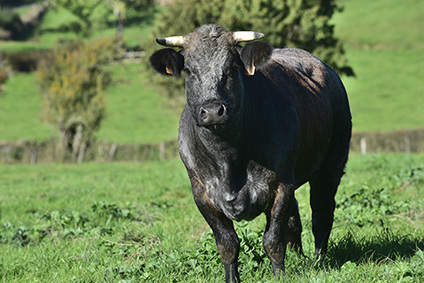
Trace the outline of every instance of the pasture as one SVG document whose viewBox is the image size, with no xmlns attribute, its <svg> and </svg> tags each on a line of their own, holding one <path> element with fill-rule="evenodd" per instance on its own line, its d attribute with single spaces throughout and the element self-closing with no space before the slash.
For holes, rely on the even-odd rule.
<svg viewBox="0 0 424 283">
<path fill-rule="evenodd" d="M 189 182 L 180 160 L 170 160 L 165 162 L 62 165 L 58 164 L 30 166 L 22 165 L 1 165 L 0 222 L 0 282 L 222 282 L 224 274 L 211 232 L 192 200 Z M 307 185 L 301 188 L 296 193 L 303 222 L 304 257 L 288 251 L 285 276 L 289 282 L 420 282 L 424 277 L 424 200 L 420 196 L 424 195 L 424 155 L 383 155 L 353 155 L 348 163 L 347 172 L 336 196 L 337 206 L 328 255 L 313 262 L 313 242 Z M 270 265 L 261 245 L 265 217 L 261 216 L 254 221 L 237 223 L 237 230 L 242 243 L 240 258 L 241 279 L 245 282 L 274 282 Z"/>
<path fill-rule="evenodd" d="M 174 159 L 163 162 L 18 165 L 0 165 L 0 282 L 223 282 L 224 273 L 211 231 L 194 204 L 187 175 L 180 160 Z M 378 155 L 352 155 L 336 198 L 337 206 L 328 254 L 317 261 L 313 261 L 313 241 L 307 184 L 297 191 L 303 227 L 304 258 L 289 250 L 287 258 L 285 282 L 423 282 L 424 276 L 424 154 L 406 155 L 382 154 Z M 424 126 L 422 70 L 421 66 L 423 33 L 418 33 L 418 26 L 423 24 L 423 0 L 397 0 L 340 0 L 345 9 L 343 13 L 335 15 L 336 33 L 345 43 L 348 59 L 357 74 L 357 78 L 343 78 L 350 98 L 354 120 L 354 130 L 390 130 Z M 121 83 L 106 90 L 108 116 L 97 134 L 99 140 L 122 143 L 159 142 L 177 137 L 178 111 L 168 109 L 139 71 L 139 63 L 109 66 Z M 42 141 L 56 135 L 55 130 L 38 121 L 41 101 L 34 74 L 14 74 L 5 86 L 6 92 L 0 95 L 0 140 L 30 139 Z M 241 239 L 240 274 L 243 282 L 274 282 L 270 265 L 261 244 L 265 221 L 262 216 L 250 223 L 242 222 L 236 224 L 238 234 Z M 71 39 L 72 35 L 55 30 L 58 22 L 68 18 L 60 12 L 46 14 L 38 38 L 25 42 L 0 42 L 0 50 L 13 51 L 49 48 L 55 44 L 58 36 Z M 140 45 L 150 32 L 151 25 L 125 29 L 125 36 L 130 46 Z M 93 36 L 112 34 L 113 30 L 106 29 Z"/>
</svg>

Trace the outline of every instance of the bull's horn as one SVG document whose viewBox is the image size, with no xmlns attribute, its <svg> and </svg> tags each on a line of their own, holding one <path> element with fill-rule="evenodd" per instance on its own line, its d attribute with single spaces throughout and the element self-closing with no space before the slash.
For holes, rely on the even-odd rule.
<svg viewBox="0 0 424 283">
<path fill-rule="evenodd" d="M 250 31 L 240 31 L 236 32 L 233 32 L 233 38 L 238 42 L 243 42 L 256 40 L 264 37 L 265 35 L 261 33 Z"/>
<path fill-rule="evenodd" d="M 157 43 L 165 46 L 182 47 L 183 47 L 184 41 L 184 36 L 172 36 L 174 37 L 160 38 L 156 38 Z"/>
</svg>

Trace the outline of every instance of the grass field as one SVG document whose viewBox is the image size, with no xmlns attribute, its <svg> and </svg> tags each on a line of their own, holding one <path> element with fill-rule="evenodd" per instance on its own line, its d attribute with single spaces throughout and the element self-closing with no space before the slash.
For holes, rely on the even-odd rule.
<svg viewBox="0 0 424 283">
<path fill-rule="evenodd" d="M 27 73 L 23 73 L 14 76 L 8 81 L 5 87 L 6 91 L 0 94 L 0 140 L 8 140 L 31 139 L 39 141 L 43 141 L 57 133 L 39 120 L 41 109 L 41 98 L 35 76 L 34 74 Z"/>
<path fill-rule="evenodd" d="M 195 206 L 185 171 L 179 159 L 165 162 L 64 165 L 10 166 L 0 165 L 0 253 L 0 282 L 222 282 L 224 274 L 211 232 Z M 306 258 L 289 251 L 287 257 L 287 282 L 420 282 L 424 277 L 424 204 L 421 197 L 424 193 L 424 155 L 354 155 L 350 160 L 336 199 L 338 203 L 328 256 L 313 262 L 313 246 L 307 185 L 297 192 L 304 229 L 302 236 Z M 238 234 L 242 241 L 241 264 L 240 271 L 243 282 L 273 282 L 271 269 L 261 245 L 265 217 L 260 217 L 251 223 L 243 222 L 237 224 Z"/>
<path fill-rule="evenodd" d="M 146 87 L 146 80 L 141 75 L 139 62 L 134 64 L 116 65 L 112 66 L 116 79 L 123 81 L 109 89 L 106 94 L 108 115 L 97 135 L 99 140 L 111 142 L 130 143 L 156 143 L 167 140 L 171 140 L 177 136 L 179 116 L 176 112 L 164 106 L 164 101 L 156 93 L 152 88 Z"/>
<path fill-rule="evenodd" d="M 139 71 L 140 63 L 122 65 L 113 65 L 109 67 L 114 73 L 114 77 L 119 83 L 107 90 L 105 94 L 107 102 L 107 115 L 97 136 L 99 140 L 103 141 L 125 143 L 155 143 L 176 138 L 179 118 L 174 111 L 163 106 L 163 102 L 152 89 L 147 88 Z M 0 139 L 8 140 L 31 139 L 38 141 L 43 141 L 56 134 L 55 129 L 48 126 L 40 121 L 41 101 L 38 85 L 34 74 L 17 74 L 9 80 L 6 86 L 6 92 L 0 96 Z"/>
<path fill-rule="evenodd" d="M 169 160 L 165 162 L 128 163 L 103 163 L 27 165 L 0 165 L 0 282 L 223 282 L 224 274 L 211 231 L 195 206 L 186 172 L 180 160 Z M 307 184 L 296 192 L 303 224 L 302 238 L 306 257 L 288 251 L 285 282 L 423 282 L 424 276 L 424 154 L 384 155 L 352 155 L 337 195 L 337 207 L 328 255 L 313 261 L 313 241 Z M 414 32 L 416 23 L 422 23 L 422 1 L 364 0 L 344 0 L 345 12 L 335 17 L 337 35 L 346 42 L 347 55 L 358 78 L 343 78 L 348 90 L 354 116 L 355 130 L 383 130 L 420 127 L 424 124 L 423 113 L 419 108 L 423 103 L 422 65 L 423 33 Z M 145 78 L 140 77 L 138 63 L 109 66 L 122 83 L 107 90 L 108 115 L 97 136 L 101 140 L 126 143 L 162 141 L 176 136 L 178 115 L 166 108 L 152 89 L 146 88 Z M 0 140 L 34 139 L 40 141 L 55 135 L 55 130 L 38 121 L 41 102 L 34 74 L 16 74 L 6 85 L 6 92 L 0 95 Z M 265 223 L 263 216 L 253 221 L 236 223 L 236 228 L 242 244 L 240 256 L 240 270 L 242 282 L 274 282 L 269 261 L 264 254 L 261 242 Z M 37 42 L 1 44 L 0 50 L 50 47 L 58 36 L 52 29 L 60 18 L 59 14 L 49 14 Z M 148 32 L 148 27 L 126 29 L 135 45 Z"/>
</svg>

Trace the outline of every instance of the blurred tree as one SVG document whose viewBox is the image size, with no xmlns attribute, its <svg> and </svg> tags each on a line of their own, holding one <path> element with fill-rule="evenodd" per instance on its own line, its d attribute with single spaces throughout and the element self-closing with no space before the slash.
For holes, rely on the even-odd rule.
<svg viewBox="0 0 424 283">
<path fill-rule="evenodd" d="M 76 21 L 69 23 L 69 29 L 73 32 L 79 35 L 86 36 L 90 35 L 93 20 L 93 16 L 96 15 L 95 10 L 101 7 L 102 0 L 89 0 L 91 1 L 83 0 L 52 0 L 49 2 L 52 7 L 62 7 L 69 11 L 79 19 Z"/>
<path fill-rule="evenodd" d="M 1 40 L 6 39 L 6 40 L 15 39 L 13 38 L 17 36 L 17 34 L 23 30 L 23 24 L 19 15 L 11 9 L 9 8 L 4 8 L 8 6 L 1 6 L 0 4 L 0 38 Z"/>
<path fill-rule="evenodd" d="M 167 13 L 162 14 L 157 26 L 152 31 L 154 37 L 163 37 L 175 35 L 183 35 L 191 32 L 196 28 L 205 23 L 215 23 L 223 26 L 228 30 L 234 31 L 241 30 L 252 30 L 266 34 L 265 40 L 276 48 L 293 47 L 304 49 L 312 53 L 334 68 L 341 75 L 354 76 L 353 70 L 347 64 L 342 44 L 334 35 L 334 26 L 329 22 L 334 12 L 342 10 L 337 5 L 335 0 L 176 0 L 174 5 L 168 6 Z M 152 77 L 154 85 L 158 86 L 161 93 L 182 101 L 183 87 L 183 82 L 161 78 L 157 75 Z M 145 47 L 149 54 L 158 47 L 152 38 L 151 45 Z"/>
<path fill-rule="evenodd" d="M 125 19 L 126 7 L 126 5 L 124 1 L 120 0 L 107 0 L 107 1 L 112 8 L 113 10 L 113 14 L 115 15 L 117 23 L 117 34 L 118 36 L 122 36 L 123 34 L 123 23 Z"/>
<path fill-rule="evenodd" d="M 7 62 L 3 57 L 1 53 L 0 55 L 0 94 L 3 90 L 3 86 L 10 76 L 11 72 L 11 69 Z"/>
<path fill-rule="evenodd" d="M 62 7 L 74 14 L 79 20 L 78 22 L 71 22 L 69 28 L 74 32 L 83 36 L 89 36 L 93 29 L 104 27 L 113 22 L 116 23 L 118 36 L 122 36 L 123 32 L 124 22 L 128 15 L 133 22 L 135 18 L 145 19 L 148 14 L 144 12 L 154 5 L 154 0 L 89 0 L 50 0 L 51 6 Z"/>
<path fill-rule="evenodd" d="M 67 152 L 72 152 L 73 159 L 77 160 L 79 156 L 83 155 L 85 150 L 94 140 L 94 134 L 99 128 L 102 120 L 105 116 L 105 100 L 103 96 L 103 90 L 109 86 L 112 82 L 110 73 L 104 69 L 105 64 L 122 55 L 120 50 L 121 42 L 117 36 L 85 43 L 81 41 L 71 42 L 61 48 L 56 49 L 52 58 L 47 58 L 40 63 L 37 73 L 37 77 L 41 90 L 43 105 L 42 120 L 57 127 L 58 133 L 58 143 L 57 152 L 60 160 L 63 160 Z"/>
</svg>

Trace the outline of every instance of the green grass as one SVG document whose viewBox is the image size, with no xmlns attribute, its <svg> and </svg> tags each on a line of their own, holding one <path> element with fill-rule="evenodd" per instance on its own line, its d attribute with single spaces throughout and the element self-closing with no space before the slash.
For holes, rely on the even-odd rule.
<svg viewBox="0 0 424 283">
<path fill-rule="evenodd" d="M 417 128 L 424 126 L 424 113 L 421 108 L 424 103 L 424 84 L 421 82 L 424 77 L 419 75 L 419 63 L 423 53 L 423 50 L 414 49 L 410 50 L 388 49 L 378 50 L 363 50 L 347 47 L 347 55 L 354 68 L 356 74 L 356 78 L 343 78 L 349 97 L 350 101 L 353 118 L 354 131 L 374 131 Z"/>
<path fill-rule="evenodd" d="M 113 67 L 115 78 L 123 82 L 108 90 L 106 95 L 108 116 L 105 120 L 97 135 L 98 139 L 104 141 L 125 143 L 156 142 L 173 139 L 177 136 L 178 123 L 179 117 L 175 112 L 168 108 L 164 107 L 164 103 L 158 96 L 154 90 L 145 86 L 146 84 L 145 79 L 141 77 L 140 67 L 140 63 L 132 63 L 134 64 L 114 65 Z"/>
<path fill-rule="evenodd" d="M 122 143 L 154 143 L 175 138 L 177 134 L 178 122 L 179 117 L 175 112 L 163 106 L 165 104 L 152 89 L 147 88 L 139 71 L 139 62 L 121 65 L 112 65 L 108 67 L 115 73 L 114 77 L 120 83 L 104 91 L 107 103 L 107 115 L 101 128 L 97 135 L 98 140 L 103 141 Z M 38 141 L 45 140 L 56 135 L 55 129 L 48 126 L 39 120 L 41 108 L 41 98 L 34 74 L 17 74 L 8 81 L 5 86 L 6 91 L 0 95 L 0 140 L 7 140 L 32 139 Z"/>
<path fill-rule="evenodd" d="M 5 282 L 74 282 L 222 282 L 224 274 L 211 232 L 195 206 L 186 173 L 179 159 L 165 162 L 64 165 L 10 166 L 0 165 L 0 264 L 0 281 Z M 328 255 L 317 262 L 313 261 L 313 243 L 307 185 L 297 192 L 304 229 L 302 236 L 306 258 L 289 251 L 287 255 L 287 282 L 419 282 L 424 276 L 424 204 L 421 197 L 424 193 L 424 155 L 353 155 L 350 160 L 336 199 L 338 204 Z M 242 242 L 240 271 L 243 282 L 274 282 L 270 266 L 261 245 L 265 217 L 260 217 L 252 222 L 242 222 L 235 225 Z"/>
<path fill-rule="evenodd" d="M 10 140 L 14 141 L 24 139 L 42 141 L 47 139 L 54 134 L 54 129 L 50 128 L 44 124 L 40 122 L 39 118 L 41 109 L 41 100 L 37 83 L 34 74 L 17 74 L 8 80 L 5 86 L 5 92 L 0 94 L 0 140 Z"/>
<path fill-rule="evenodd" d="M 375 1 L 359 0 L 345 0 L 339 2 L 345 8 L 342 13 L 336 14 L 333 20 L 336 34 L 345 44 L 348 59 L 356 74 L 357 78 L 343 78 L 351 103 L 355 131 L 377 130 L 390 130 L 406 128 L 417 128 L 424 126 L 424 112 L 420 109 L 420 105 L 424 105 L 424 86 L 422 82 L 424 78 L 423 65 L 424 34 L 419 31 L 424 22 L 421 12 L 424 8 L 424 2 L 417 0 L 398 1 L 394 0 Z"/>
<path fill-rule="evenodd" d="M 407 0 L 403 1 L 389 0 L 372 1 L 362 0 L 342 0 L 338 3 L 344 7 L 344 12 L 335 15 L 333 20 L 336 26 L 336 30 L 337 36 L 345 42 L 350 45 L 361 47 L 388 48 L 423 48 L 424 36 L 420 30 L 423 20 L 421 11 L 424 9 L 424 3 L 419 0 Z"/>
</svg>

